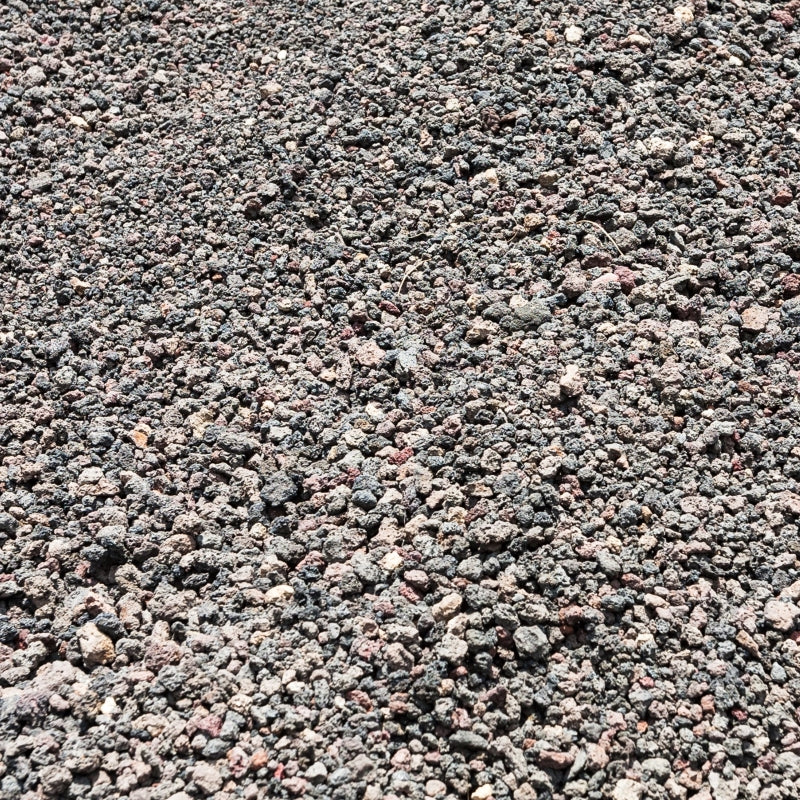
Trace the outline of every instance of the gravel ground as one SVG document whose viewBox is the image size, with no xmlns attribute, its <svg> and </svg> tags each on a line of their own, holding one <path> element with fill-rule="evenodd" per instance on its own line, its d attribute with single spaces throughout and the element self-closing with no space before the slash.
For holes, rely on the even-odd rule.
<svg viewBox="0 0 800 800">
<path fill-rule="evenodd" d="M 678 7 L 648 1 L 422 3 L 266 0 L 3 0 L 0 16 L 0 710 L 1 800 L 52 798 L 159 800 L 261 798 L 543 800 L 775 800 L 800 796 L 800 591 L 799 276 L 800 3 L 704 0 Z"/>
</svg>

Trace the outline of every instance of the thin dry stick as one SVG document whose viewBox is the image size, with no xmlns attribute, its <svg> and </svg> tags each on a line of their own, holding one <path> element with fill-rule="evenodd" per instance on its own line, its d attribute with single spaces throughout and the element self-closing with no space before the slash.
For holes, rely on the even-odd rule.
<svg viewBox="0 0 800 800">
<path fill-rule="evenodd" d="M 621 257 L 624 257 L 622 252 L 609 232 L 608 232 L 598 223 L 594 221 L 587 219 L 580 219 L 576 221 L 579 223 L 586 223 L 591 225 L 598 229 L 613 245 Z"/>
<path fill-rule="evenodd" d="M 420 263 L 415 264 L 409 266 L 406 270 L 400 282 L 398 289 L 398 294 L 402 292 L 405 284 L 407 280 L 415 270 L 419 267 L 421 263 L 428 263 L 431 259 L 422 259 Z"/>
<path fill-rule="evenodd" d="M 412 266 L 407 268 L 400 282 L 398 289 L 398 293 L 402 293 L 406 280 L 408 279 L 416 267 L 417 266 Z"/>
</svg>

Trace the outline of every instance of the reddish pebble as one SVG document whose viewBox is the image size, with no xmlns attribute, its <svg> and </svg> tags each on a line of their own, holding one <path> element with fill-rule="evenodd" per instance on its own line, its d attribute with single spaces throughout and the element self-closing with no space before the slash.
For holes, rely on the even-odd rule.
<svg viewBox="0 0 800 800">
<path fill-rule="evenodd" d="M 392 455 L 387 459 L 390 463 L 398 465 L 405 463 L 413 454 L 412 448 L 408 447 L 403 449 Z"/>
<path fill-rule="evenodd" d="M 583 609 L 579 606 L 573 604 L 559 610 L 558 614 L 559 618 L 559 623 L 563 625 L 575 626 L 582 622 L 584 614 Z"/>
<path fill-rule="evenodd" d="M 788 29 L 794 25 L 794 18 L 790 12 L 784 9 L 774 9 L 771 13 L 771 18 Z"/>
<path fill-rule="evenodd" d="M 395 316 L 399 316 L 401 312 L 397 305 L 387 300 L 383 300 L 377 305 L 380 309 Z"/>
<path fill-rule="evenodd" d="M 624 293 L 628 294 L 635 288 L 636 278 L 636 272 L 625 266 L 620 266 L 615 268 L 614 272 Z"/>
<path fill-rule="evenodd" d="M 298 777 L 294 777 L 283 780 L 282 785 L 290 794 L 297 796 L 304 795 L 306 792 L 308 786 L 308 782 L 304 778 Z"/>
<path fill-rule="evenodd" d="M 538 761 L 539 766 L 550 769 L 561 770 L 566 769 L 572 765 L 575 759 L 575 755 L 570 752 L 553 751 L 545 750 L 539 754 Z"/>
<path fill-rule="evenodd" d="M 381 649 L 382 643 L 379 641 L 367 639 L 356 640 L 358 642 L 355 650 L 358 656 L 365 661 L 370 661 L 375 654 Z"/>
<path fill-rule="evenodd" d="M 413 588 L 408 583 L 403 583 L 399 588 L 399 594 L 412 603 L 419 603 L 422 599 L 422 594 Z"/>
<path fill-rule="evenodd" d="M 418 589 L 425 590 L 429 583 L 428 575 L 422 570 L 418 570 L 409 570 L 404 573 L 404 578 L 409 584 Z"/>
<path fill-rule="evenodd" d="M 362 707 L 367 711 L 371 711 L 373 708 L 373 704 L 368 695 L 363 691 L 355 689 L 350 691 L 346 694 L 346 698 Z"/>
<path fill-rule="evenodd" d="M 709 713 L 714 713 L 716 709 L 714 697 L 711 695 L 704 695 L 700 700 L 700 705 L 704 712 Z"/>
<path fill-rule="evenodd" d="M 227 754 L 228 765 L 232 775 L 236 778 L 242 777 L 247 772 L 250 765 L 250 761 L 247 755 L 241 747 L 233 747 Z"/>
<path fill-rule="evenodd" d="M 217 715 L 208 715 L 203 717 L 192 719 L 193 726 L 196 730 L 204 732 L 213 738 L 218 736 L 221 730 L 223 722 L 222 718 Z"/>
<path fill-rule="evenodd" d="M 783 288 L 784 296 L 790 298 L 800 295 L 800 274 L 791 273 L 783 277 L 781 281 Z"/>
<path fill-rule="evenodd" d="M 777 206 L 784 207 L 789 205 L 794 199 L 792 191 L 787 187 L 781 187 L 772 198 L 772 204 Z"/>
</svg>

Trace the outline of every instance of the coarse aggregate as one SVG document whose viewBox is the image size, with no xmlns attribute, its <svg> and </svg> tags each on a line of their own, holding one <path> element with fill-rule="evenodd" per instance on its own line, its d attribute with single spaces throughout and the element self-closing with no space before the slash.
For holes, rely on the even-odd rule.
<svg viewBox="0 0 800 800">
<path fill-rule="evenodd" d="M 800 796 L 800 445 L 799 2 L 605 0 L 428 2 L 310 0 L 2 0 L 0 18 L 0 800 L 259 800 L 293 798 L 328 800 L 791 800 Z"/>
</svg>

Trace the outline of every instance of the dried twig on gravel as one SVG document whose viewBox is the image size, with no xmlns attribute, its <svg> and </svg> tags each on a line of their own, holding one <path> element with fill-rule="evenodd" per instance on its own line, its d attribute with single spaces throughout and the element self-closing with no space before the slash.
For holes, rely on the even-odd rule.
<svg viewBox="0 0 800 800">
<path fill-rule="evenodd" d="M 609 232 L 608 232 L 598 223 L 594 221 L 587 219 L 580 219 L 576 221 L 579 223 L 585 223 L 589 224 L 593 226 L 605 236 L 611 243 L 615 248 L 621 257 L 624 256 L 622 252 Z"/>
</svg>

